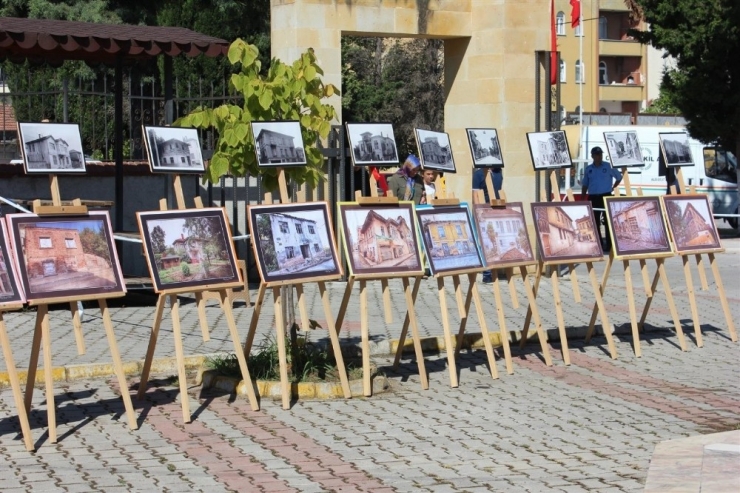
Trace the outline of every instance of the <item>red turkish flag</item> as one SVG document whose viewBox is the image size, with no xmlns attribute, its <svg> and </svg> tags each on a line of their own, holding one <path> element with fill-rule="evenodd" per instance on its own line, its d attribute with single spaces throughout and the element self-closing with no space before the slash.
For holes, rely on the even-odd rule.
<svg viewBox="0 0 740 493">
<path fill-rule="evenodd" d="M 581 4 L 580 0 L 570 0 L 570 5 L 572 6 L 571 17 L 571 25 L 574 29 L 580 24 L 580 20 Z"/>
</svg>

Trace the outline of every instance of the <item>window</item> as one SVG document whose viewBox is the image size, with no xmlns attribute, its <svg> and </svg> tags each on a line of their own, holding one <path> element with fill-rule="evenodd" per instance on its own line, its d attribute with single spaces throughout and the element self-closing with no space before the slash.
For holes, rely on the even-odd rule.
<svg viewBox="0 0 740 493">
<path fill-rule="evenodd" d="M 184 156 L 182 156 L 181 159 L 181 163 L 184 163 L 182 164 L 186 163 L 186 160 Z"/>
<path fill-rule="evenodd" d="M 703 150 L 706 177 L 727 182 L 734 184 L 737 183 L 737 159 L 732 153 L 720 148 L 712 147 L 705 147 Z"/>
<path fill-rule="evenodd" d="M 68 248 L 76 248 L 76 243 L 74 239 L 75 238 L 65 238 L 65 246 Z"/>
<path fill-rule="evenodd" d="M 445 230 L 443 226 L 439 226 L 437 227 L 438 235 L 441 238 L 446 238 L 446 235 Z"/>
<path fill-rule="evenodd" d="M 295 228 L 297 233 L 299 234 L 303 234 L 303 229 L 301 224 L 299 223 L 295 223 Z"/>
<path fill-rule="evenodd" d="M 314 252 L 318 253 L 320 251 L 320 247 L 318 243 L 314 243 Z"/>
<path fill-rule="evenodd" d="M 607 67 L 605 62 L 601 61 L 600 63 L 599 61 L 599 84 L 604 85 L 605 85 L 609 84 L 608 79 Z"/>
<path fill-rule="evenodd" d="M 287 259 L 291 259 L 295 257 L 295 251 L 294 247 L 290 246 L 289 246 L 285 248 L 286 253 L 286 257 Z"/>
<path fill-rule="evenodd" d="M 315 231 L 315 227 L 312 225 L 308 225 L 308 230 L 309 234 L 316 234 Z"/>
<path fill-rule="evenodd" d="M 608 29 L 607 27 L 608 25 L 606 17 L 600 17 L 599 20 L 599 39 L 608 39 Z"/>
<path fill-rule="evenodd" d="M 288 223 L 283 221 L 279 221 L 279 228 L 281 233 L 289 233 Z"/>
<path fill-rule="evenodd" d="M 582 36 L 583 34 L 582 27 L 582 23 L 579 23 L 574 29 L 574 35 L 577 36 Z"/>
<path fill-rule="evenodd" d="M 565 17 L 564 12 L 561 11 L 557 13 L 556 20 L 556 33 L 561 36 L 566 34 L 565 31 Z"/>
<path fill-rule="evenodd" d="M 567 80 L 567 66 L 565 61 L 564 60 L 560 60 L 560 82 L 564 84 Z"/>
<path fill-rule="evenodd" d="M 575 81 L 578 83 L 584 83 L 585 81 L 584 73 L 585 69 L 584 64 L 579 60 L 577 60 L 575 66 Z"/>
<path fill-rule="evenodd" d="M 52 242 L 50 237 L 40 237 L 39 240 L 39 247 L 42 248 L 52 248 Z"/>
<path fill-rule="evenodd" d="M 460 225 L 456 225 L 456 229 L 458 237 L 463 235 L 462 227 Z"/>
</svg>

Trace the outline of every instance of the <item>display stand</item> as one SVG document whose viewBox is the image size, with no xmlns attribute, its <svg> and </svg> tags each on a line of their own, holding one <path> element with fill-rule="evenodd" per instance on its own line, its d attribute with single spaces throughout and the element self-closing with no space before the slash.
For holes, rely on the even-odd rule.
<svg viewBox="0 0 740 493">
<path fill-rule="evenodd" d="M 316 282 L 318 286 L 326 320 L 343 392 L 345 398 L 351 398 L 351 392 L 339 341 L 337 326 L 332 315 L 330 303 L 325 282 L 336 280 L 337 276 L 331 275 L 304 279 L 283 281 L 267 282 L 261 281 L 245 344 L 240 357 L 250 354 L 254 339 L 265 295 L 268 289 L 272 290 L 274 302 L 274 312 L 281 382 L 282 407 L 286 410 L 290 408 L 291 394 L 291 386 L 288 375 L 285 330 L 285 322 L 283 308 L 284 299 L 281 291 L 284 286 L 290 289 L 295 287 L 298 300 L 299 312 L 303 323 L 308 325 L 309 321 L 303 286 L 309 282 Z M 288 192 L 285 174 L 283 168 L 278 168 L 278 180 L 280 200 L 283 204 L 290 203 L 290 196 Z M 264 204 L 272 204 L 272 196 L 268 192 L 265 196 Z"/>
<path fill-rule="evenodd" d="M 162 319 L 167 302 L 169 302 L 172 323 L 182 409 L 184 423 L 189 423 L 191 419 L 189 401 L 187 391 L 188 387 L 186 378 L 179 309 L 178 294 L 194 293 L 198 309 L 201 330 L 204 343 L 210 340 L 209 331 L 206 319 L 204 293 L 209 292 L 216 293 L 232 339 L 241 373 L 246 385 L 247 395 L 253 410 L 259 410 L 259 405 L 251 381 L 245 357 L 241 351 L 240 340 L 232 309 L 232 305 L 229 295 L 230 288 L 241 287 L 239 282 L 227 284 L 217 285 L 207 285 L 196 288 L 185 288 L 164 290 L 160 292 L 157 300 L 154 319 L 137 395 L 137 399 L 142 400 L 145 394 Z M 182 211 L 186 208 L 179 174 L 175 175 L 173 183 L 178 209 Z M 160 199 L 160 210 L 167 210 L 167 199 Z M 203 207 L 200 197 L 195 198 L 196 209 Z"/>
<path fill-rule="evenodd" d="M 555 261 L 547 262 L 541 259 L 538 264 L 533 294 L 537 294 L 541 278 L 545 273 L 545 269 L 550 266 L 556 267 L 550 270 L 549 276 L 551 281 L 561 344 L 564 364 L 568 366 L 571 365 L 559 286 L 558 266 L 563 265 L 570 265 L 571 279 L 574 279 L 573 262 L 559 262 Z M 584 260 L 588 271 L 594 293 L 596 306 L 601 317 L 611 359 L 616 359 L 617 354 L 611 331 L 607 313 L 603 301 L 602 295 L 594 269 L 592 260 Z M 525 343 L 532 314 L 530 306 L 527 313 L 522 334 L 522 344 Z M 554 171 L 548 171 L 552 190 L 558 190 L 559 185 Z M 560 195 L 557 191 L 552 201 L 560 203 Z M 568 200 L 573 201 L 572 190 L 568 190 Z M 578 303 L 581 299 L 574 290 L 574 297 Z M 590 340 L 591 326 L 586 338 Z M 541 197 L 546 201 L 547 197 Z"/>
<path fill-rule="evenodd" d="M 3 352 L 12 392 L 20 423 L 24 443 L 28 451 L 34 451 L 35 447 L 32 441 L 27 409 L 25 405 L 15 364 L 7 333 L 3 315 L 5 311 L 13 310 L 22 308 L 22 303 L 15 306 L 4 306 L 0 313 L 0 346 L 2 346 Z"/>
</svg>

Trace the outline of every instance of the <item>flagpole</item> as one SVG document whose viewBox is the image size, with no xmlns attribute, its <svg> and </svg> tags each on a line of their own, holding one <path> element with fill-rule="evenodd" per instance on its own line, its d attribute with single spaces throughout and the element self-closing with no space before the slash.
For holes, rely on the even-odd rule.
<svg viewBox="0 0 740 493">
<path fill-rule="evenodd" d="M 583 148 L 583 134 L 582 130 L 583 124 L 583 87 L 584 81 L 583 52 L 583 39 L 585 32 L 583 22 L 583 16 L 582 1 L 578 0 L 579 4 L 579 25 L 581 32 L 579 39 L 579 71 L 580 75 L 579 88 L 579 137 L 580 147 Z M 579 152 L 579 158 L 585 153 Z"/>
</svg>

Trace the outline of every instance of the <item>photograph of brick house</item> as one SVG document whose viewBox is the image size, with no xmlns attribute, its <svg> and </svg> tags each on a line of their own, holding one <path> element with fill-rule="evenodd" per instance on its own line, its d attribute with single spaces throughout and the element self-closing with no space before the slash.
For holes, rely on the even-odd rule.
<svg viewBox="0 0 740 493">
<path fill-rule="evenodd" d="M 205 169 L 197 129 L 191 128 L 144 126 L 144 131 L 147 153 L 151 170 L 155 173 L 204 173 Z"/>
<path fill-rule="evenodd" d="M 525 218 L 523 212 L 522 204 L 512 202 L 503 207 L 492 207 L 487 204 L 475 204 L 474 211 L 478 237 L 482 248 L 485 265 L 493 268 L 505 265 L 519 265 L 523 263 L 530 263 L 534 261 L 534 257 L 529 238 Z"/>
<path fill-rule="evenodd" d="M 492 128 L 468 128 L 466 130 L 473 160 L 474 167 L 503 167 L 504 165 L 499 141 L 496 129 Z"/>
<path fill-rule="evenodd" d="M 297 166 L 306 165 L 306 160 L 303 140 L 299 121 L 284 121 L 258 122 L 251 122 L 255 143 L 255 152 L 260 166 Z"/>
<path fill-rule="evenodd" d="M 631 255 L 639 255 L 671 253 L 672 249 L 668 236 L 662 211 L 658 197 L 643 197 L 639 198 L 625 197 L 606 197 L 605 201 L 608 223 L 610 230 L 616 258 Z"/>
<path fill-rule="evenodd" d="M 721 251 L 722 248 L 707 197 L 706 195 L 672 195 L 660 197 L 663 203 L 669 227 L 677 252 L 681 254 Z"/>
<path fill-rule="evenodd" d="M 447 133 L 430 131 L 416 128 L 415 135 L 423 168 L 449 172 L 455 172 L 455 165 L 452 154 L 449 136 Z"/>
<path fill-rule="evenodd" d="M 684 132 L 666 132 L 664 133 L 659 133 L 659 138 L 661 151 L 665 160 L 666 166 L 694 166 L 694 162 L 690 147 L 688 134 Z"/>
<path fill-rule="evenodd" d="M 5 224 L 4 222 L 0 221 L 0 308 L 12 305 L 17 305 L 26 301 L 22 290 L 20 290 L 17 280 L 18 279 L 10 252 L 10 244 Z"/>
<path fill-rule="evenodd" d="M 18 131 L 20 136 L 23 161 L 26 173 L 85 173 L 85 163 L 79 127 L 77 124 L 59 123 L 18 123 Z"/>
<path fill-rule="evenodd" d="M 466 203 L 458 207 L 447 207 L 417 206 L 416 211 L 424 247 L 432 275 L 445 272 L 475 269 L 483 267 L 483 262 L 474 237 L 469 211 Z"/>
<path fill-rule="evenodd" d="M 603 260 L 603 252 L 597 236 L 590 202 L 562 202 L 558 203 L 544 202 L 531 204 L 533 217 L 535 221 L 535 229 L 543 258 L 546 262 L 555 261 L 580 259 L 587 260 Z"/>
<path fill-rule="evenodd" d="M 392 123 L 347 123 L 346 126 L 354 165 L 359 166 L 385 164 L 398 165 L 399 161 L 396 143 L 393 131 Z"/>
</svg>

